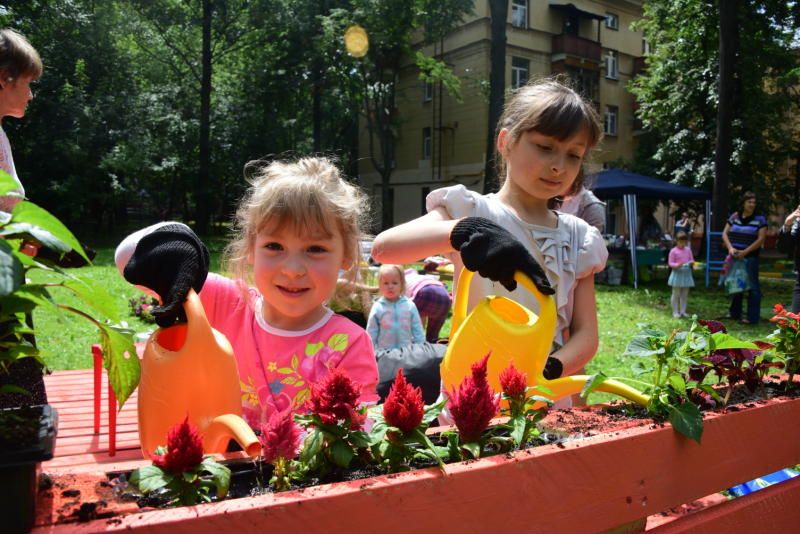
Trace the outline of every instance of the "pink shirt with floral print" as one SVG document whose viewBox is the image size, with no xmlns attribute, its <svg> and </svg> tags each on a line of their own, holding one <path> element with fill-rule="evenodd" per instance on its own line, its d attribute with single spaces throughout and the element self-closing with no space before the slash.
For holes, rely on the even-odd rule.
<svg viewBox="0 0 800 534">
<path fill-rule="evenodd" d="M 248 423 L 256 428 L 273 413 L 289 407 L 300 410 L 310 395 L 311 385 L 322 378 L 333 368 L 344 369 L 350 378 L 362 386 L 361 403 L 374 403 L 379 399 L 376 390 L 378 375 L 376 360 L 371 340 L 365 331 L 350 320 L 329 312 L 318 323 L 304 331 L 290 331 L 278 329 L 266 323 L 261 315 L 261 297 L 254 288 L 248 289 L 254 305 L 249 307 L 235 281 L 210 272 L 200 296 L 212 327 L 223 333 L 231 343 L 236 357 L 242 393 L 243 414 Z"/>
</svg>

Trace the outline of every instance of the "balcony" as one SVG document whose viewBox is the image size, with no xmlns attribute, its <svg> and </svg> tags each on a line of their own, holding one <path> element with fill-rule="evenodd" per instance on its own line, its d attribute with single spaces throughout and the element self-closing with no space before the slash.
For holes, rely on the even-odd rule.
<svg viewBox="0 0 800 534">
<path fill-rule="evenodd" d="M 573 35 L 565 34 L 561 34 L 552 36 L 552 61 L 554 62 L 570 58 L 574 58 L 584 60 L 589 60 L 593 62 L 600 63 L 601 59 L 601 46 L 599 42 Z"/>
</svg>

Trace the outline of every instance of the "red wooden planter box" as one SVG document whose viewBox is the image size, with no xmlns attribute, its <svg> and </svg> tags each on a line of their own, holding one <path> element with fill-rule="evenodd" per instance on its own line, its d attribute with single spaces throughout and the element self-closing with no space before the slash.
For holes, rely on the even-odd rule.
<svg viewBox="0 0 800 534">
<path fill-rule="evenodd" d="M 447 465 L 447 476 L 434 468 L 294 491 L 189 507 L 136 513 L 84 523 L 42 527 L 42 531 L 88 532 L 145 529 L 172 534 L 180 532 L 260 531 L 285 532 L 424 532 L 436 530 L 471 532 L 597 532 L 625 525 L 760 476 L 800 462 L 800 399 L 778 399 L 754 402 L 726 412 L 706 415 L 702 445 L 676 434 L 669 425 L 647 425 L 500 456 Z M 796 531 L 800 516 L 800 477 L 790 481 L 685 517 L 661 527 L 665 531 L 687 528 L 716 532 L 746 531 Z"/>
</svg>

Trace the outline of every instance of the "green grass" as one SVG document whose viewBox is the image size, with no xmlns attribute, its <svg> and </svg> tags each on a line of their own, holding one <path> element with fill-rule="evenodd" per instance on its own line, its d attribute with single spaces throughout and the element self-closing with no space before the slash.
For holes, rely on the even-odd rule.
<svg viewBox="0 0 800 534">
<path fill-rule="evenodd" d="M 631 377 L 632 358 L 622 356 L 628 342 L 637 330 L 637 324 L 646 323 L 667 331 L 689 325 L 689 319 L 672 319 L 670 303 L 671 288 L 667 286 L 662 273 L 660 278 L 646 283 L 637 290 L 629 286 L 614 286 L 600 285 L 596 287 L 600 346 L 597 354 L 587 367 L 589 374 L 601 370 L 610 377 Z M 34 315 L 38 343 L 43 350 L 46 363 L 53 370 L 88 368 L 92 365 L 90 346 L 98 341 L 97 332 L 88 322 L 72 316 L 40 307 Z M 93 281 L 115 297 L 119 316 L 140 333 L 149 330 L 154 326 L 141 322 L 128 312 L 128 299 L 142 294 L 121 278 L 113 263 L 113 245 L 99 249 L 93 266 L 74 270 L 76 274 Z M 786 304 L 790 303 L 793 282 L 788 280 L 762 280 L 762 322 L 758 325 L 748 326 L 737 323 L 728 324 L 730 332 L 744 339 L 762 339 L 774 329 L 768 319 L 772 314 L 772 306 L 779 302 Z M 728 305 L 728 297 L 715 281 L 709 289 L 702 286 L 702 276 L 697 272 L 696 279 L 698 286 L 690 291 L 688 311 L 702 318 L 715 318 L 726 314 Z M 218 270 L 222 239 L 211 239 L 212 270 Z M 74 302 L 66 292 L 58 291 L 55 298 L 68 304 Z M 609 395 L 597 394 L 591 396 L 590 402 L 608 401 Z M 449 318 L 440 335 L 445 336 L 449 333 L 450 323 Z M 37 280 L 42 279 L 43 273 L 35 273 Z"/>
</svg>

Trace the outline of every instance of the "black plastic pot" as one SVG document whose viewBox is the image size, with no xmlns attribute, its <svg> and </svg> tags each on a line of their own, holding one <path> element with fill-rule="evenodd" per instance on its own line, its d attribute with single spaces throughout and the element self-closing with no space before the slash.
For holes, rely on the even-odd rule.
<svg viewBox="0 0 800 534">
<path fill-rule="evenodd" d="M 32 406 L 0 410 L 0 487 L 4 488 L 5 497 L 0 500 L 0 515 L 2 522 L 0 529 L 4 532 L 28 532 L 33 526 L 35 518 L 35 508 L 41 462 L 52 458 L 56 439 L 58 418 L 56 410 L 49 405 Z"/>
</svg>

